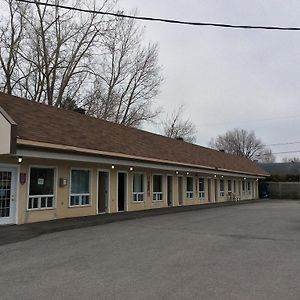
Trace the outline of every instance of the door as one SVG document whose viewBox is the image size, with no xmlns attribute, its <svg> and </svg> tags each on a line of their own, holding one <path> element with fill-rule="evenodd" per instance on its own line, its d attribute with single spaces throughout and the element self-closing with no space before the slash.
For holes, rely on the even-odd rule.
<svg viewBox="0 0 300 300">
<path fill-rule="evenodd" d="M 183 179 L 182 177 L 178 177 L 178 199 L 180 207 L 182 204 L 183 206 Z"/>
<path fill-rule="evenodd" d="M 215 202 L 218 202 L 218 180 L 216 179 L 214 180 L 215 194 Z"/>
<path fill-rule="evenodd" d="M 126 204 L 127 200 L 127 173 L 121 172 L 119 172 L 118 175 L 118 211 L 120 212 L 125 211 Z"/>
<path fill-rule="evenodd" d="M 207 179 L 208 194 L 208 201 L 211 202 L 212 201 L 211 196 L 211 179 Z"/>
<path fill-rule="evenodd" d="M 170 208 L 173 204 L 173 176 L 167 176 L 167 203 Z"/>
<path fill-rule="evenodd" d="M 17 175 L 16 169 L 10 168 L 0 168 L 0 224 L 11 224 L 16 223 L 16 173 Z"/>
<path fill-rule="evenodd" d="M 104 213 L 108 212 L 109 188 L 109 173 L 105 171 L 99 171 L 98 176 L 98 213 Z"/>
</svg>

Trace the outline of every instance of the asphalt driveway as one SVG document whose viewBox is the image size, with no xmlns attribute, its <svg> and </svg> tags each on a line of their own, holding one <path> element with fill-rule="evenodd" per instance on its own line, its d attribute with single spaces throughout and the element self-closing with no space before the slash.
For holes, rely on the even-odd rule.
<svg viewBox="0 0 300 300">
<path fill-rule="evenodd" d="M 232 206 L 155 216 L 47 234 L 24 241 L 0 246 L 0 299 L 206 299 L 236 299 L 241 300 L 258 299 L 300 299 L 300 201 L 274 201 L 269 202 Z"/>
</svg>

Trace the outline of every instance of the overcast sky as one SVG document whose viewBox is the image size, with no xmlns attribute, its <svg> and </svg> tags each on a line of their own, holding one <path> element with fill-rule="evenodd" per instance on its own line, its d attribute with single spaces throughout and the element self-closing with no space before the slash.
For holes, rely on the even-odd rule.
<svg viewBox="0 0 300 300">
<path fill-rule="evenodd" d="M 300 32 L 293 32 L 234 30 L 144 22 L 140 21 L 146 28 L 146 39 L 159 43 L 160 51 L 160 62 L 163 66 L 163 72 L 166 79 L 156 103 L 168 111 L 181 104 L 185 104 L 187 116 L 196 124 L 198 132 L 197 143 L 206 146 L 211 138 L 230 129 L 237 127 L 255 131 L 265 144 L 300 141 Z M 203 22 L 219 22 L 237 24 L 295 26 L 300 27 L 300 0 L 262 0 L 184 0 L 151 0 L 119 0 L 119 4 L 126 12 L 137 7 L 139 15 Z M 300 150 L 300 144 L 272 147 L 274 152 Z M 299 156 L 299 152 L 289 156 Z M 152 126 L 148 130 L 156 130 Z M 278 155 L 277 160 L 283 157 Z"/>
</svg>

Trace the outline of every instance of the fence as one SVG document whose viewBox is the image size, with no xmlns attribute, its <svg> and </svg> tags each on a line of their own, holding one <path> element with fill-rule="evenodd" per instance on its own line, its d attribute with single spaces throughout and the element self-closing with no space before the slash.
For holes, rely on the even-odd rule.
<svg viewBox="0 0 300 300">
<path fill-rule="evenodd" d="M 271 198 L 278 199 L 300 199 L 300 182 L 263 182 L 260 186 L 260 194 L 264 196 L 265 195 L 267 195 Z"/>
</svg>

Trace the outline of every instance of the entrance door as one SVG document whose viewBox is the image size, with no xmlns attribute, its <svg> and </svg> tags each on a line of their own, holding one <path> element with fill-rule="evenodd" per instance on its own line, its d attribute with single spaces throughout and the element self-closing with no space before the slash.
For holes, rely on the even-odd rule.
<svg viewBox="0 0 300 300">
<path fill-rule="evenodd" d="M 98 213 L 104 213 L 108 212 L 108 208 L 109 186 L 109 173 L 105 171 L 99 171 L 98 176 Z"/>
<path fill-rule="evenodd" d="M 215 202 L 218 202 L 218 180 L 216 179 L 214 180 L 215 194 Z"/>
<path fill-rule="evenodd" d="M 208 188 L 208 201 L 211 202 L 212 201 L 211 196 L 211 179 L 209 179 L 207 180 Z"/>
<path fill-rule="evenodd" d="M 167 176 L 167 203 L 169 207 L 173 205 L 173 176 Z"/>
<path fill-rule="evenodd" d="M 178 199 L 180 207 L 182 204 L 183 206 L 183 177 L 179 176 L 181 177 L 178 177 Z"/>
<path fill-rule="evenodd" d="M 121 172 L 119 172 L 118 175 L 118 211 L 120 212 L 125 211 L 126 204 L 127 200 L 127 173 Z"/>
<path fill-rule="evenodd" d="M 0 224 L 11 224 L 16 223 L 15 216 L 16 218 L 16 200 L 15 202 L 16 196 L 16 170 L 12 168 L 0 168 Z"/>
</svg>

